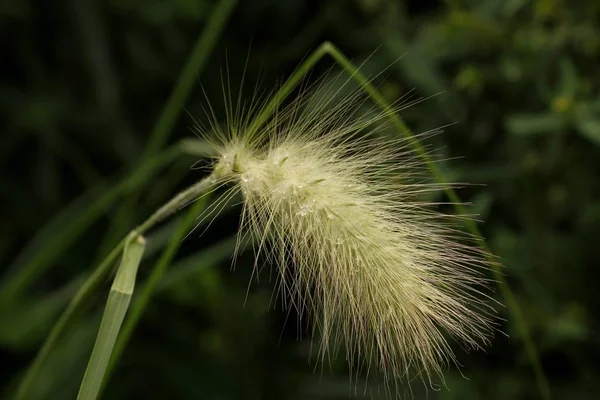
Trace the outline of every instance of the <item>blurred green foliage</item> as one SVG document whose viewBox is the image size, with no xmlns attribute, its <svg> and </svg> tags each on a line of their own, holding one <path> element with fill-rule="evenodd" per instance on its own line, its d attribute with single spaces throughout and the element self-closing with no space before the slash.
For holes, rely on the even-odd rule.
<svg viewBox="0 0 600 400">
<path fill-rule="evenodd" d="M 219 117 L 224 117 L 220 80 L 227 64 L 234 89 L 246 70 L 244 95 L 249 99 L 257 81 L 259 90 L 270 91 L 325 39 L 332 41 L 373 75 L 383 71 L 379 89 L 392 101 L 413 89 L 427 99 L 402 114 L 416 133 L 450 124 L 432 143 L 447 160 L 442 166 L 453 180 L 474 183 L 458 193 L 469 202 L 492 249 L 500 258 L 530 327 L 555 398 L 588 399 L 600 397 L 600 353 L 597 285 L 600 224 L 600 5 L 596 0 L 458 0 L 454 1 L 336 0 L 325 2 L 255 0 L 239 2 L 184 107 L 193 118 L 202 118 L 205 100 L 200 83 Z M 0 230 L 1 290 L 31 257 L 51 257 L 45 245 L 61 234 L 69 221 L 78 221 L 88 203 L 116 185 L 118 177 L 138 171 L 150 134 L 200 32 L 208 24 L 215 1 L 95 0 L 4 0 L 0 6 L 0 43 L 3 49 L 0 82 L 0 113 L 3 123 L 0 138 L 0 197 L 2 206 Z M 231 211 L 214 223 L 206 234 L 188 236 L 145 313 L 107 387 L 104 398 L 285 398 L 348 398 L 349 386 L 344 359 L 335 360 L 321 371 L 308 362 L 311 345 L 295 315 L 287 315 L 270 296 L 274 284 L 266 278 L 250 286 L 252 254 L 242 254 L 231 273 L 231 237 L 237 226 L 236 208 L 227 207 Z M 116 241 L 180 188 L 202 177 L 202 171 L 188 169 L 198 157 L 183 154 L 145 178 L 126 185 L 96 212 L 102 217 L 86 230 L 17 296 L 0 295 L 1 398 L 9 397 L 58 315 L 87 273 Z M 468 354 L 457 349 L 465 380 L 455 367 L 447 372 L 447 390 L 427 393 L 430 397 L 453 399 L 539 399 L 533 374 L 509 314 L 501 309 L 503 335 L 499 333 L 488 351 Z M 32 398 L 74 398 L 82 378 L 109 286 L 108 282 L 76 326 L 67 333 L 42 370 Z M 177 226 L 167 222 L 149 236 L 147 256 L 141 266 L 139 280 L 144 283 L 152 262 Z M 168 142 L 192 137 L 193 119 L 182 113 Z M 31 247 L 26 244 L 61 211 L 64 218 L 47 228 Z M 314 76 L 335 65 L 330 60 L 318 64 Z M 414 384 L 414 397 L 426 397 L 423 388 Z"/>
</svg>

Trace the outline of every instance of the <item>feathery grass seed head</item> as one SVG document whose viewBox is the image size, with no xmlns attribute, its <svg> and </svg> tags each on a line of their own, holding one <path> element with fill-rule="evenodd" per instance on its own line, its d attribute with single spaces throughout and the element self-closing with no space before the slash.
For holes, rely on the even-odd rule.
<svg viewBox="0 0 600 400">
<path fill-rule="evenodd" d="M 353 91 L 341 99 L 335 96 L 303 96 L 275 112 L 258 133 L 245 136 L 243 119 L 248 126 L 249 117 L 235 119 L 212 140 L 219 154 L 214 166 L 215 173 L 244 195 L 240 235 L 251 233 L 257 240 L 257 256 L 278 267 L 280 295 L 287 306 L 296 307 L 301 315 L 306 311 L 312 316 L 314 329 L 320 338 L 319 357 L 322 361 L 344 344 L 352 368 L 357 360 L 365 374 L 378 369 L 387 382 L 396 382 L 413 370 L 430 380 L 431 375 L 441 375 L 443 366 L 455 358 L 444 331 L 468 348 L 480 348 L 492 332 L 489 306 L 482 300 L 484 259 L 475 248 L 463 244 L 460 232 L 453 228 L 452 218 L 442 214 L 421 199 L 424 193 L 442 189 L 446 186 L 426 182 L 426 167 L 410 149 L 407 140 L 381 137 L 376 134 L 385 128 L 387 113 L 370 108 L 359 91 Z"/>
</svg>

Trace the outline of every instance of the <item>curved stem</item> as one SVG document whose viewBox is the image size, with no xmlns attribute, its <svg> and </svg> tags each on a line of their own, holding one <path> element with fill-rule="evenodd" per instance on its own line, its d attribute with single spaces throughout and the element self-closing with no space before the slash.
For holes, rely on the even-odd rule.
<svg viewBox="0 0 600 400">
<path fill-rule="evenodd" d="M 542 367 L 536 347 L 520 307 L 501 269 L 502 267 L 494 258 L 485 240 L 477 240 L 478 245 L 484 253 L 492 269 L 494 277 L 518 328 L 526 352 L 532 366 L 540 393 L 544 399 L 551 399 L 551 394 L 549 384 Z M 363 88 L 376 103 L 380 107 L 384 110 L 390 110 L 391 106 L 368 79 L 331 43 L 326 42 L 323 44 L 326 53 L 332 56 Z M 413 148 L 425 163 L 438 182 L 443 183 L 448 182 L 440 167 L 429 156 L 420 142 L 404 122 L 397 114 L 392 112 L 387 115 L 396 129 L 407 138 Z M 462 215 L 468 214 L 459 196 L 452 187 L 446 187 L 445 193 L 458 213 Z M 481 232 L 474 220 L 468 218 L 463 220 L 468 231 L 476 238 L 482 238 Z"/>
<path fill-rule="evenodd" d="M 189 233 L 197 217 L 207 205 L 207 195 L 194 204 L 184 217 L 177 227 L 170 240 L 169 243 L 152 269 L 148 278 L 135 297 L 127 319 L 122 328 L 108 364 L 104 381 L 102 387 L 106 385 L 132 335 L 134 330 L 166 270 L 169 266 L 177 253 L 185 236 Z"/>
<path fill-rule="evenodd" d="M 194 88 L 194 84 L 203 71 L 220 36 L 236 5 L 238 0 L 219 0 L 212 10 L 207 19 L 207 23 L 200 33 L 180 74 L 150 134 L 141 157 L 141 163 L 151 157 L 164 146 L 168 140 L 189 96 Z M 130 228 L 135 214 L 135 204 L 139 198 L 134 194 L 126 200 L 116 212 L 104 243 L 100 249 L 105 250 L 113 243 L 115 238 L 120 236 L 125 230 Z"/>
<path fill-rule="evenodd" d="M 319 46 L 297 69 L 280 90 L 267 104 L 250 127 L 250 133 L 257 132 L 261 127 L 271 116 L 288 95 L 295 89 L 310 70 L 315 65 L 326 55 L 332 57 L 365 91 L 377 105 L 385 111 L 391 110 L 391 105 L 364 74 L 334 45 L 330 42 L 326 41 Z M 514 319 L 520 334 L 526 352 L 533 369 L 539 391 L 542 397 L 547 400 L 551 398 L 551 391 L 536 348 L 520 307 L 498 263 L 493 258 L 485 240 L 479 240 L 478 244 L 490 263 L 495 278 L 509 310 Z M 399 116 L 394 112 L 386 113 L 396 130 L 408 140 L 412 148 L 427 165 L 432 174 L 439 183 L 447 183 L 448 181 L 439 166 L 432 160 L 419 140 Z M 444 191 L 459 214 L 466 214 L 466 210 L 457 194 L 453 188 L 449 187 Z M 467 231 L 477 238 L 482 238 L 481 233 L 476 223 L 470 219 L 464 219 Z"/>
<path fill-rule="evenodd" d="M 63 331 L 86 303 L 90 296 L 105 280 L 124 247 L 126 239 L 122 239 L 88 278 L 75 295 L 51 331 L 26 373 L 17 390 L 16 399 L 23 400 L 28 398 L 28 394 L 41 367 L 56 344 Z M 211 175 L 192 185 L 174 197 L 154 213 L 135 230 L 141 236 L 157 224 L 197 198 L 212 188 L 215 178 Z"/>
<path fill-rule="evenodd" d="M 155 172 L 182 154 L 182 146 L 176 145 L 149 159 L 137 169 L 108 189 L 104 182 L 75 201 L 42 229 L 30 242 L 11 267 L 12 272 L 2 283 L 0 293 L 0 304 L 14 301 L 25 292 L 35 277 L 39 276 L 48 268 L 52 266 L 54 261 L 87 229 L 115 202 L 124 194 L 147 182 Z M 80 213 L 81 208 L 85 208 L 85 212 Z"/>
</svg>

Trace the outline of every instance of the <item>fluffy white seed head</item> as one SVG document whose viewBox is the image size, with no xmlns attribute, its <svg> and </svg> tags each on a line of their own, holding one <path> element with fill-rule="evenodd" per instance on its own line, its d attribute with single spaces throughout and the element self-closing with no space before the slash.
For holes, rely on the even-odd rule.
<svg viewBox="0 0 600 400">
<path fill-rule="evenodd" d="M 219 154 L 214 166 L 215 173 L 244 195 L 240 237 L 248 233 L 256 238 L 257 267 L 264 262 L 274 265 L 279 269 L 279 293 L 286 306 L 295 307 L 300 315 L 310 314 L 318 341 L 321 361 L 344 345 L 351 366 L 357 374 L 367 375 L 378 370 L 387 382 L 396 382 L 413 372 L 429 380 L 433 374 L 441 376 L 443 366 L 456 359 L 447 339 L 451 337 L 467 348 L 480 348 L 492 332 L 490 311 L 480 291 L 485 287 L 482 269 L 487 266 L 477 248 L 464 244 L 465 235 L 453 227 L 455 218 L 440 213 L 422 199 L 424 192 L 442 190 L 446 185 L 429 184 L 425 165 L 410 149 L 406 139 L 392 139 L 375 135 L 385 127 L 388 115 L 373 108 L 365 110 L 367 101 L 357 90 L 342 97 L 302 95 L 290 105 L 280 108 L 258 133 L 245 133 L 250 118 L 232 118 L 212 141 Z"/>
</svg>

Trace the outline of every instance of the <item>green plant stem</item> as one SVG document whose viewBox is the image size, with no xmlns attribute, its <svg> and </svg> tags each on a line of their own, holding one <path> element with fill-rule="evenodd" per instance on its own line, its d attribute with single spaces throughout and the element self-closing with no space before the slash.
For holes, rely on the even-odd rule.
<svg viewBox="0 0 600 400">
<path fill-rule="evenodd" d="M 119 197 L 123 188 L 129 186 L 130 181 L 107 189 L 105 184 L 90 192 L 89 197 L 96 199 L 85 208 L 86 212 L 77 218 L 72 218 L 88 201 L 87 195 L 56 218 L 34 238 L 22 254 L 28 254 L 33 250 L 37 254 L 24 265 L 20 265 L 24 257 L 19 258 L 12 269 L 16 272 L 4 282 L 0 294 L 0 302 L 13 299 L 25 290 L 34 277 L 39 276 L 88 227 Z M 218 39 L 238 0 L 221 0 L 214 8 L 205 28 L 199 36 L 189 57 L 152 131 L 141 162 L 143 167 L 131 172 L 127 180 L 134 181 L 151 176 L 156 168 L 151 168 L 154 164 L 163 165 L 153 158 L 154 154 L 164 146 L 193 87 L 196 79 L 201 74 Z M 111 229 L 114 233 L 120 231 L 124 221 L 129 221 L 131 208 L 135 203 L 135 198 L 127 201 L 115 219 L 116 226 Z M 50 237 L 49 243 L 43 247 L 43 251 L 35 251 L 39 244 Z M 165 152 L 166 157 L 163 162 L 170 161 L 176 154 L 172 152 Z"/>
<path fill-rule="evenodd" d="M 258 131 L 278 108 L 289 94 L 299 85 L 306 75 L 313 67 L 318 62 L 327 54 L 327 46 L 321 45 L 304 61 L 286 81 L 256 117 L 248 128 L 247 136 L 251 137 L 258 132 Z"/>
<path fill-rule="evenodd" d="M 84 283 L 73 298 L 51 331 L 26 373 L 17 390 L 16 399 L 23 400 L 27 399 L 30 390 L 41 367 L 56 344 L 63 331 L 73 319 L 95 290 L 106 278 L 125 244 L 124 238 L 117 245 Z M 134 231 L 142 235 L 158 223 L 167 218 L 175 212 L 207 191 L 213 186 L 214 180 L 213 175 L 205 178 L 181 192 L 160 208 L 138 227 Z"/>
<path fill-rule="evenodd" d="M 183 105 L 187 100 L 196 80 L 202 72 L 217 41 L 238 0 L 221 0 L 214 8 L 212 13 L 208 18 L 208 23 L 198 38 L 194 47 L 165 105 L 151 134 L 150 139 L 144 150 L 144 158 L 151 156 L 162 148 L 166 142 L 182 110 Z"/>
<path fill-rule="evenodd" d="M 147 280 L 135 298 L 128 317 L 119 336 L 107 369 L 105 383 L 106 384 L 131 337 L 135 328 L 166 270 L 171 263 L 178 250 L 184 238 L 190 231 L 198 215 L 205 209 L 208 195 L 194 204 L 184 217 L 173 234 L 169 243 L 159 259 L 155 264 Z"/>
<path fill-rule="evenodd" d="M 144 184 L 163 166 L 171 162 L 182 154 L 180 146 L 173 147 L 150 159 L 115 185 L 107 189 L 107 184 L 102 184 L 77 200 L 45 226 L 27 246 L 11 267 L 11 274 L 3 281 L 0 293 L 0 304 L 15 301 L 29 286 L 36 276 L 40 276 L 90 226 L 122 195 Z M 30 253 L 34 254 L 31 258 L 27 259 Z M 85 212 L 81 214 L 80 210 L 85 208 Z"/>
<path fill-rule="evenodd" d="M 161 280 L 155 292 L 165 291 L 174 287 L 180 283 L 192 278 L 201 271 L 205 270 L 212 266 L 225 261 L 236 251 L 237 237 L 233 235 L 214 244 L 196 253 L 177 261 L 177 263 L 172 265 L 167 274 Z M 243 249 L 238 250 L 243 252 Z"/>
<path fill-rule="evenodd" d="M 17 271 L 3 286 L 0 297 L 0 301 L 13 299 L 25 290 L 34 277 L 40 275 L 89 226 L 116 200 L 125 188 L 131 187 L 131 183 L 150 177 L 155 170 L 149 167 L 132 172 L 129 179 L 105 192 L 87 208 L 85 215 L 78 218 L 70 218 L 73 213 L 61 214 L 38 238 L 45 239 L 52 234 L 50 243 L 44 247 L 44 251 L 38 251 L 35 257 L 22 267 L 13 269 Z M 195 80 L 205 65 L 217 39 L 238 0 L 221 0 L 215 8 L 207 26 L 200 36 L 152 132 L 149 143 L 144 152 L 144 158 L 151 159 L 152 154 L 164 145 L 189 94 Z M 75 296 L 52 330 L 26 374 L 20 386 L 18 398 L 24 398 L 27 389 L 62 331 L 83 302 L 108 272 L 124 243 L 121 241 L 106 260 L 102 262 L 98 268 Z M 137 230 L 142 233 L 156 222 L 174 212 L 167 207 L 163 207 Z M 169 161 L 179 154 L 179 146 L 176 153 L 172 151 L 162 153 L 170 156 L 163 161 Z M 34 240 L 31 246 L 26 249 L 25 254 L 35 248 L 41 240 Z M 132 199 L 128 204 L 135 204 Z M 121 209 L 130 210 L 127 206 Z M 57 230 L 57 225 L 63 229 Z"/>
<path fill-rule="evenodd" d="M 110 291 L 94 347 L 79 390 L 78 399 L 83 400 L 96 400 L 106 372 L 106 368 L 125 315 L 129 306 L 130 300 L 134 290 L 137 271 L 145 249 L 145 238 L 132 231 L 126 240 L 121 263 L 118 269 Z"/>
<path fill-rule="evenodd" d="M 238 0 L 220 0 L 216 5 L 207 20 L 207 24 L 199 35 L 182 71 L 179 75 L 177 81 L 166 102 L 151 133 L 141 159 L 143 161 L 152 156 L 165 145 L 193 88 L 195 82 L 203 71 L 208 61 L 214 47 Z M 127 199 L 116 213 L 106 239 L 105 246 L 110 246 L 114 239 L 127 229 L 131 221 L 138 198 L 135 194 Z"/>
<path fill-rule="evenodd" d="M 269 102 L 250 127 L 250 132 L 257 132 L 284 100 L 298 85 L 312 67 L 326 55 L 331 56 L 352 78 L 358 82 L 365 91 L 381 109 L 383 109 L 398 132 L 406 137 L 413 149 L 426 164 L 437 181 L 441 183 L 448 183 L 443 172 L 427 153 L 421 143 L 404 122 L 395 112 L 388 112 L 393 109 L 390 104 L 362 72 L 338 49 L 331 42 L 323 42 L 301 65 Z M 550 387 L 541 364 L 538 353 L 527 324 L 519 305 L 497 261 L 492 257 L 491 252 L 484 239 L 477 241 L 493 269 L 493 273 L 508 308 L 518 328 L 526 352 L 534 372 L 539 392 L 544 399 L 551 399 Z M 459 214 L 466 214 L 466 210 L 457 194 L 452 187 L 448 187 L 444 191 Z M 476 223 L 470 219 L 464 219 L 466 229 L 476 238 L 483 238 Z"/>
<path fill-rule="evenodd" d="M 540 394 L 546 399 L 551 399 L 551 394 L 548 382 L 540 362 L 538 353 L 519 305 L 501 269 L 501 265 L 495 260 L 485 240 L 478 240 L 478 244 L 483 251 L 491 266 L 500 290 L 520 332 L 527 355 L 533 368 Z M 376 88 L 333 44 L 325 43 L 326 51 L 358 82 L 382 110 L 390 110 L 391 106 L 379 92 Z M 423 146 L 399 116 L 395 113 L 389 113 L 389 117 L 396 129 L 408 139 L 412 147 L 428 166 L 437 181 L 441 183 L 449 183 L 442 171 L 426 152 Z M 464 216 L 467 212 L 460 198 L 453 188 L 447 187 L 444 191 L 459 214 Z M 464 219 L 465 227 L 475 238 L 483 238 L 480 229 L 472 219 Z"/>
<path fill-rule="evenodd" d="M 197 76 L 206 64 L 208 57 L 224 25 L 238 0 L 221 0 L 215 8 L 207 26 L 194 47 L 193 53 L 186 65 L 151 135 L 151 139 L 144 153 L 148 161 L 142 163 L 143 167 L 130 173 L 128 179 L 106 191 L 103 186 L 89 195 L 94 199 L 92 204 L 86 207 L 86 212 L 77 218 L 72 217 L 88 201 L 87 197 L 62 213 L 35 238 L 22 254 L 36 253 L 32 259 L 21 265 L 21 257 L 13 269 L 14 273 L 4 282 L 0 295 L 0 303 L 12 301 L 25 291 L 36 276 L 40 276 L 95 220 L 128 188 L 136 187 L 147 180 L 159 167 L 175 158 L 179 153 L 179 148 L 164 152 L 155 159 L 150 156 L 163 146 L 171 132 L 178 114 L 187 98 Z M 125 241 L 121 241 L 88 279 L 75 296 L 52 329 L 27 372 L 18 390 L 17 398 L 25 398 L 29 388 L 40 368 L 62 332 L 88 297 L 107 274 L 123 246 Z M 172 212 L 163 208 L 159 215 L 154 215 L 137 230 L 143 232 L 145 228 L 149 229 L 155 222 L 167 216 Z M 40 244 L 46 241 L 42 251 L 39 250 Z"/>
</svg>

